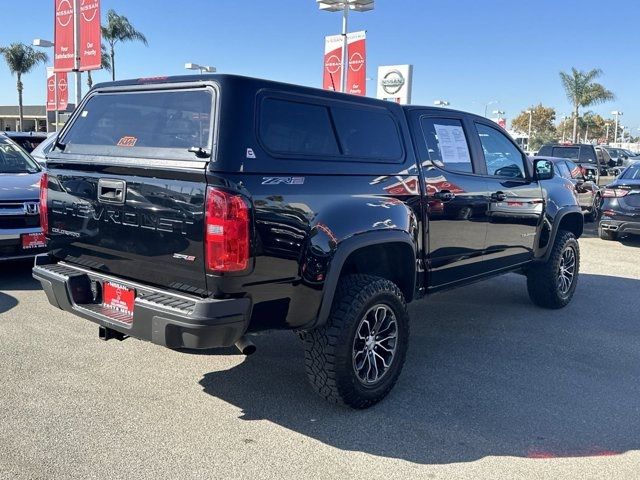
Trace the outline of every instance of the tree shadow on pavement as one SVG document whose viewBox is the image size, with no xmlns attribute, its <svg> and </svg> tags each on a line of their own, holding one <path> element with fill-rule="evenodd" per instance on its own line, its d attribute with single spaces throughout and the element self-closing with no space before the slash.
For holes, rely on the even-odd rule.
<svg viewBox="0 0 640 480">
<path fill-rule="evenodd" d="M 0 262 L 0 291 L 15 290 L 41 290 L 40 283 L 32 278 L 33 259 L 27 260 Z"/>
<path fill-rule="evenodd" d="M 537 458 L 612 455 L 640 448 L 640 325 L 638 321 L 640 281 L 616 277 L 582 274 L 573 303 L 561 311 L 542 310 L 529 304 L 523 277 L 512 274 L 458 290 L 436 295 L 423 302 L 411 304 L 412 336 L 406 364 L 399 382 L 387 399 L 367 411 L 355 411 L 326 404 L 306 386 L 301 344 L 290 331 L 256 338 L 258 352 L 230 370 L 206 373 L 200 382 L 205 392 L 242 409 L 242 420 L 266 420 L 340 449 L 399 459 L 422 464 L 441 464 L 472 461 L 488 456 L 511 456 Z"/>
</svg>

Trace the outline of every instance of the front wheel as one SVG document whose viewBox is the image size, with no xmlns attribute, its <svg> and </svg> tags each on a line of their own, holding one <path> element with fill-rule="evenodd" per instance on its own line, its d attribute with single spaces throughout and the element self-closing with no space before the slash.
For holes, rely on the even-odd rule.
<svg viewBox="0 0 640 480">
<path fill-rule="evenodd" d="M 349 275 L 340 280 L 334 300 L 330 317 L 324 326 L 303 333 L 305 352 L 305 365 L 308 378 L 314 390 L 328 401 L 358 409 L 368 408 L 383 399 L 394 386 L 401 372 L 405 359 L 409 334 L 409 319 L 403 294 L 393 282 L 380 277 L 365 275 Z"/>
<path fill-rule="evenodd" d="M 560 230 L 557 235 L 547 262 L 532 265 L 527 274 L 527 287 L 530 298 L 536 305 L 546 308 L 557 309 L 564 307 L 571 301 L 576 288 L 579 271 L 580 257 L 579 245 L 573 233 L 568 231 Z"/>
</svg>

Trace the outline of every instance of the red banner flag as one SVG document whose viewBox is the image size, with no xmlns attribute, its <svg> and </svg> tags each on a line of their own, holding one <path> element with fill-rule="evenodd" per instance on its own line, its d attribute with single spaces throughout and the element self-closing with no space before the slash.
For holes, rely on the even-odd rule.
<svg viewBox="0 0 640 480">
<path fill-rule="evenodd" d="M 366 96 L 366 31 L 352 33 L 348 35 L 348 50 L 349 66 L 348 70 L 346 91 L 351 94 Z"/>
<path fill-rule="evenodd" d="M 55 78 L 55 74 L 52 67 L 47 67 L 47 82 L 46 111 L 56 111 L 56 104 L 55 91 L 56 85 Z"/>
<path fill-rule="evenodd" d="M 340 91 L 341 89 L 342 52 L 342 35 L 325 36 L 324 74 L 323 72 L 323 89 L 328 90 Z"/>
<path fill-rule="evenodd" d="M 67 109 L 69 92 L 68 85 L 67 73 L 66 72 L 62 73 L 56 73 L 57 93 L 57 106 L 59 111 L 64 111 Z"/>
<path fill-rule="evenodd" d="M 362 31 L 347 34 L 347 55 L 349 59 L 349 66 L 347 77 L 346 92 L 357 95 L 366 96 L 366 50 L 365 46 L 366 36 L 366 32 Z M 323 72 L 323 88 L 327 90 L 341 91 L 342 53 L 343 39 L 342 35 L 325 36 L 324 74 Z"/>
<path fill-rule="evenodd" d="M 47 69 L 47 100 L 46 107 L 47 111 L 64 111 L 67 109 L 68 99 L 68 88 L 67 73 L 55 73 L 53 68 L 49 67 Z"/>
<path fill-rule="evenodd" d="M 55 0 L 54 49 L 54 71 L 59 72 L 64 72 L 71 71 L 74 67 L 74 17 L 73 0 Z"/>
<path fill-rule="evenodd" d="M 101 69 L 101 41 L 100 10 L 100 0 L 81 0 L 80 9 L 80 21 L 79 25 L 80 31 L 80 41 L 79 50 L 80 60 L 80 71 Z"/>
</svg>

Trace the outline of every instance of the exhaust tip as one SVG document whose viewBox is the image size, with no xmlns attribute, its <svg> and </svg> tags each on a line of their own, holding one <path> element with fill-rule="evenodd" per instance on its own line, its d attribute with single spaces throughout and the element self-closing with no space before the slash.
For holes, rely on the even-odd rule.
<svg viewBox="0 0 640 480">
<path fill-rule="evenodd" d="M 235 344 L 236 348 L 244 355 L 247 356 L 251 355 L 256 352 L 257 348 L 246 336 L 242 336 Z"/>
</svg>

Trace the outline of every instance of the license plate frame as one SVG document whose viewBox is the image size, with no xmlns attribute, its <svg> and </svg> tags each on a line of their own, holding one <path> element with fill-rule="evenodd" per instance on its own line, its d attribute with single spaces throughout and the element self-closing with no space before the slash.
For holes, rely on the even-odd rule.
<svg viewBox="0 0 640 480">
<path fill-rule="evenodd" d="M 44 232 L 38 232 L 34 233 L 24 233 L 20 235 L 21 242 L 21 246 L 22 250 L 32 250 L 46 247 L 46 238 Z"/>
<path fill-rule="evenodd" d="M 102 305 L 103 307 L 125 315 L 133 319 L 136 294 L 136 290 L 116 282 L 110 281 L 104 281 L 102 285 Z"/>
</svg>

